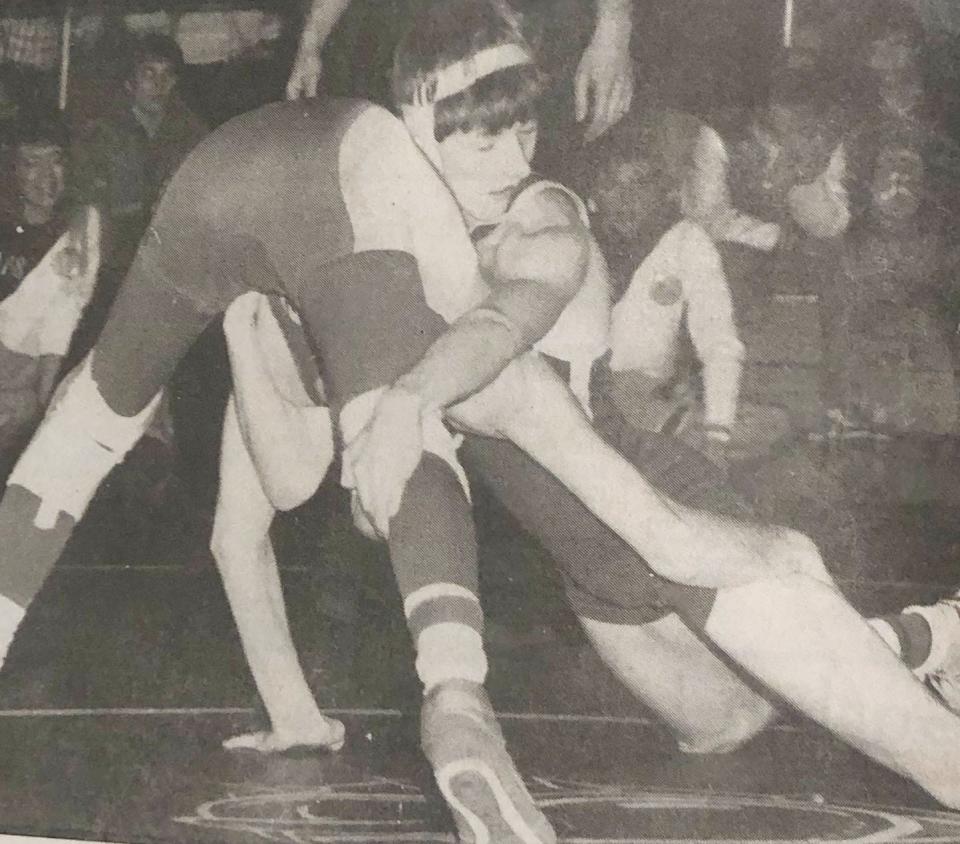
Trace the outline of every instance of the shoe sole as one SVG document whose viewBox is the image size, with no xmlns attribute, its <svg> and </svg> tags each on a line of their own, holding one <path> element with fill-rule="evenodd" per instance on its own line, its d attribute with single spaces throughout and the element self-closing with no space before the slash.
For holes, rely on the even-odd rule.
<svg viewBox="0 0 960 844">
<path fill-rule="evenodd" d="M 485 762 L 476 758 L 466 758 L 449 763 L 435 773 L 438 785 L 451 810 L 466 822 L 473 835 L 473 844 L 556 844 L 555 835 L 544 836 L 527 821 L 521 808 L 493 769 Z M 522 802 L 532 802 L 528 795 L 522 794 Z"/>
</svg>

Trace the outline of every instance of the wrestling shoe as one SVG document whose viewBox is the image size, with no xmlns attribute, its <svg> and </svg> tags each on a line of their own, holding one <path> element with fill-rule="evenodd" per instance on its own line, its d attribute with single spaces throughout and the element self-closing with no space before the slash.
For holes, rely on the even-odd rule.
<svg viewBox="0 0 960 844">
<path fill-rule="evenodd" d="M 494 713 L 482 686 L 468 681 L 455 680 L 440 684 L 426 696 L 421 713 L 421 740 L 425 754 L 433 769 L 437 783 L 456 820 L 460 844 L 555 844 L 556 836 L 548 821 L 535 805 L 506 750 L 505 743 Z"/>
<path fill-rule="evenodd" d="M 960 591 L 928 606 L 913 606 L 903 609 L 903 614 L 917 614 L 925 619 L 931 631 L 931 646 L 930 653 L 924 663 L 913 670 L 916 676 L 926 681 L 952 712 L 960 714 Z"/>
</svg>

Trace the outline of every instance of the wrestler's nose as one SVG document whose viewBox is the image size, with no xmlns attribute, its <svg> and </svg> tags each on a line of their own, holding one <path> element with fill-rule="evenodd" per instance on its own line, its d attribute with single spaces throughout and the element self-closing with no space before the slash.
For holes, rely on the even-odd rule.
<svg viewBox="0 0 960 844">
<path fill-rule="evenodd" d="M 523 145 L 518 133 L 513 131 L 509 131 L 505 134 L 501 148 L 501 168 L 504 175 L 508 177 L 511 183 L 519 182 L 528 176 L 531 171 L 529 162 Z"/>
</svg>

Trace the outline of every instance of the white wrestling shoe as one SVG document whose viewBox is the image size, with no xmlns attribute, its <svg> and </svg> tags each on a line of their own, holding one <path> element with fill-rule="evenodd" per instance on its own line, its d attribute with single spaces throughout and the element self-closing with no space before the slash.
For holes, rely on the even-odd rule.
<svg viewBox="0 0 960 844">
<path fill-rule="evenodd" d="M 421 741 L 441 792 L 451 811 L 457 826 L 459 844 L 556 844 L 556 835 L 549 822 L 536 805 L 508 753 L 494 712 L 482 686 L 465 681 L 453 680 L 440 684 L 425 697 L 421 714 Z"/>
<path fill-rule="evenodd" d="M 927 682 L 953 712 L 960 714 L 960 591 L 942 599 L 933 605 L 906 607 L 902 614 L 918 614 L 926 620 L 931 632 L 931 651 L 924 663 L 913 670 L 917 677 Z"/>
</svg>

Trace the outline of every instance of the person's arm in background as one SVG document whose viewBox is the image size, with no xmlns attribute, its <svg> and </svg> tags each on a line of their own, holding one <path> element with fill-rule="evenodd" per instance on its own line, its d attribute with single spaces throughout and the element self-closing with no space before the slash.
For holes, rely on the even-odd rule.
<svg viewBox="0 0 960 844">
<path fill-rule="evenodd" d="M 744 352 L 744 347 L 738 336 L 734 318 L 733 305 L 719 253 L 709 236 L 697 226 L 690 224 L 681 245 L 684 268 L 683 274 L 684 294 L 687 304 L 686 316 L 689 335 L 701 364 L 704 396 L 704 427 L 707 440 L 722 446 L 729 442 L 737 417 Z"/>
<path fill-rule="evenodd" d="M 850 201 L 846 185 L 847 177 L 847 156 L 845 144 L 841 142 L 834 150 L 824 171 L 811 183 L 793 186 L 788 195 L 788 203 L 791 215 L 806 233 L 815 238 L 824 239 L 840 236 L 848 229 L 851 220 Z"/>
<path fill-rule="evenodd" d="M 729 157 L 722 139 L 712 127 L 704 124 L 699 130 L 688 172 L 681 189 L 681 209 L 685 216 L 698 224 L 716 241 L 738 243 L 769 252 L 776 246 L 781 234 L 778 224 L 764 222 L 735 208 L 731 198 L 728 180 L 729 168 Z"/>
<path fill-rule="evenodd" d="M 287 84 L 286 91 L 287 100 L 315 96 L 322 71 L 321 51 L 336 24 L 349 4 L 350 0 L 313 0 L 305 21 L 292 71 Z"/>
<path fill-rule="evenodd" d="M 595 140 L 623 117 L 630 108 L 634 90 L 634 71 L 630 49 L 633 20 L 633 0 L 596 0 L 596 16 L 593 35 L 580 60 L 575 77 L 575 115 L 577 122 L 590 121 L 585 131 L 585 140 Z"/>
</svg>

